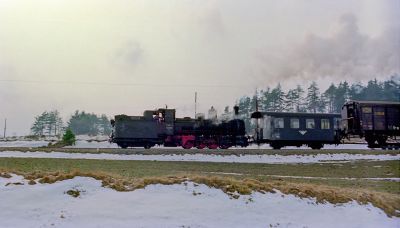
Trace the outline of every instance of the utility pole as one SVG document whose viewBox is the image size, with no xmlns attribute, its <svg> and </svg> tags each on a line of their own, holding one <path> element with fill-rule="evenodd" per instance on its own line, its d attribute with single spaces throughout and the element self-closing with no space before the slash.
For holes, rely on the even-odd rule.
<svg viewBox="0 0 400 228">
<path fill-rule="evenodd" d="M 6 132 L 7 124 L 7 120 L 5 117 L 4 131 L 3 137 L 5 140 L 6 136 Z"/>
<path fill-rule="evenodd" d="M 256 107 L 255 108 L 257 113 L 259 110 L 258 107 L 259 109 L 258 105 L 259 107 L 258 102 L 258 91 L 256 87 L 255 94 L 255 105 Z"/>
<path fill-rule="evenodd" d="M 197 110 L 197 92 L 195 92 L 195 117 L 194 117 L 196 120 Z"/>
<path fill-rule="evenodd" d="M 259 119 L 256 119 L 256 135 L 257 143 L 259 146 Z M 255 106 L 256 106 L 255 108 L 257 113 L 259 112 L 258 107 L 258 92 L 256 87 L 255 94 Z"/>
</svg>

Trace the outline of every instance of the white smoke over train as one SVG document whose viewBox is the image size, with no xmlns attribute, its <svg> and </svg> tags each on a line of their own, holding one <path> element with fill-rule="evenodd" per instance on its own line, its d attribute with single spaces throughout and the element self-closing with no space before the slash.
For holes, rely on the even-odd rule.
<svg viewBox="0 0 400 228">
<path fill-rule="evenodd" d="M 322 78 L 349 80 L 360 81 L 367 79 L 385 77 L 392 75 L 399 74 L 400 70 L 400 28 L 400 24 L 395 24 L 385 30 L 379 35 L 375 37 L 369 36 L 361 32 L 358 25 L 357 18 L 352 14 L 344 14 L 339 19 L 333 32 L 327 36 L 322 36 L 311 33 L 305 37 L 303 41 L 299 44 L 277 52 L 269 50 L 257 54 L 257 58 L 264 63 L 265 70 L 263 71 L 265 76 L 274 81 L 281 81 L 288 78 L 297 78 L 301 80 L 316 80 Z"/>
</svg>

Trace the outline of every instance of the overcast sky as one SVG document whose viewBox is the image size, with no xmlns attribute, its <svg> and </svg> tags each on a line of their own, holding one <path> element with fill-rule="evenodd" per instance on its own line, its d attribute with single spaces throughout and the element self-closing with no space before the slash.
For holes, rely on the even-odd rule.
<svg viewBox="0 0 400 228">
<path fill-rule="evenodd" d="M 112 116 L 116 114 L 141 114 L 143 110 L 166 106 L 178 109 L 178 116 L 194 114 L 194 91 L 199 92 L 199 110 L 205 112 L 212 104 L 220 110 L 226 105 L 231 105 L 241 96 L 253 93 L 256 88 L 274 87 L 279 81 L 285 89 L 301 84 L 306 85 L 313 79 L 324 89 L 331 83 L 343 80 L 364 82 L 372 78 L 385 79 L 400 71 L 400 0 L 221 0 L 217 1 L 197 0 L 144 0 L 140 1 L 114 0 L 0 0 L 0 126 L 2 130 L 4 118 L 8 118 L 8 134 L 27 134 L 35 116 L 46 110 L 59 110 L 66 119 L 77 109 Z"/>
</svg>

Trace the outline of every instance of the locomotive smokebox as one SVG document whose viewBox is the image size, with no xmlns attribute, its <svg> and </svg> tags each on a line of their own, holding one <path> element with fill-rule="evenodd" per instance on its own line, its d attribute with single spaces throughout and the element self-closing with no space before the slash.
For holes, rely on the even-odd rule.
<svg viewBox="0 0 400 228">
<path fill-rule="evenodd" d="M 239 115 L 239 106 L 235 105 L 234 108 L 234 112 L 235 116 Z"/>
</svg>

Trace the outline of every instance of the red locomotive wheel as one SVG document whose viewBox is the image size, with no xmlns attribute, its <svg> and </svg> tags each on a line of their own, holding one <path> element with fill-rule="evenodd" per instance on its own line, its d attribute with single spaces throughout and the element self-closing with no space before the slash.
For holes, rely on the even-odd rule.
<svg viewBox="0 0 400 228">
<path fill-rule="evenodd" d="M 207 145 L 202 143 L 198 145 L 195 147 L 198 149 L 204 149 L 206 146 Z"/>
<path fill-rule="evenodd" d="M 191 149 L 194 145 L 192 141 L 187 141 L 182 147 L 185 149 Z"/>
<path fill-rule="evenodd" d="M 210 149 L 217 149 L 218 148 L 218 144 L 209 144 L 208 147 Z"/>
</svg>

